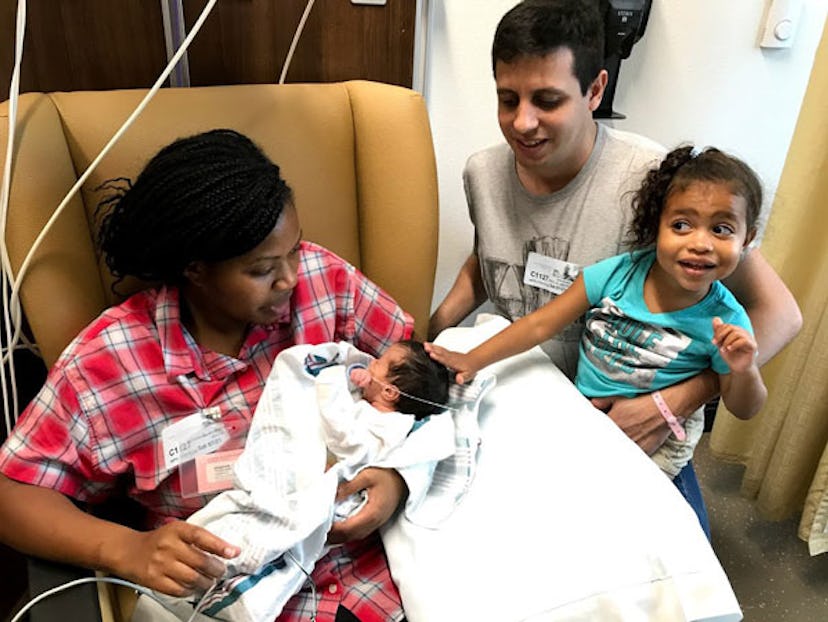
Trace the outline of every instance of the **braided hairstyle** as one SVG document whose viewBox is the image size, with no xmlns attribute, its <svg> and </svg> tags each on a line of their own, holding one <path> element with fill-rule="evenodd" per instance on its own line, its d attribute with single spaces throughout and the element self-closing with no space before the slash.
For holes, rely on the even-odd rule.
<svg viewBox="0 0 828 622">
<path fill-rule="evenodd" d="M 674 192 L 682 192 L 695 182 L 709 182 L 726 184 L 734 195 L 741 196 L 746 201 L 746 219 L 748 232 L 756 229 L 760 214 L 763 198 L 761 183 L 753 170 L 744 162 L 713 147 L 708 147 L 699 153 L 691 144 L 677 148 L 667 154 L 659 166 L 649 171 L 632 199 L 633 217 L 628 234 L 628 242 L 632 248 L 645 248 L 655 244 L 658 234 L 661 214 L 668 198 Z"/>
<path fill-rule="evenodd" d="M 285 205 L 292 203 L 292 191 L 280 175 L 280 169 L 246 136 L 230 129 L 218 129 L 178 140 L 163 148 L 149 162 L 133 183 L 123 179 L 111 180 L 99 188 L 114 192 L 99 204 L 97 212 L 102 213 L 98 242 L 108 267 L 120 282 L 127 275 L 168 284 L 179 284 L 187 266 L 197 260 L 216 262 L 239 256 L 256 247 L 273 230 Z"/>
<path fill-rule="evenodd" d="M 395 407 L 398 412 L 414 415 L 416 420 L 444 411 L 444 408 L 433 404 L 446 404 L 448 397 L 450 374 L 445 366 L 432 359 L 425 350 L 421 342 L 409 339 L 396 342 L 407 350 L 405 358 L 397 364 L 390 366 L 387 379 L 401 391 Z M 429 404 L 407 397 L 403 392 L 434 403 Z"/>
</svg>

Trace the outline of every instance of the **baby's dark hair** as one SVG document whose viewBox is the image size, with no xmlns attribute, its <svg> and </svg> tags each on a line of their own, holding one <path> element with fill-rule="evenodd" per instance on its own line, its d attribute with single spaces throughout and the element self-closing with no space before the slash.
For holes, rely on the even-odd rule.
<svg viewBox="0 0 828 622">
<path fill-rule="evenodd" d="M 246 136 L 230 129 L 218 129 L 177 140 L 159 151 L 149 162 L 133 183 L 123 179 L 106 182 L 100 188 L 113 192 L 98 205 L 101 221 L 98 243 L 109 269 L 119 280 L 128 275 L 169 284 L 179 283 L 187 266 L 197 260 L 216 262 L 239 256 L 256 247 L 273 230 L 284 207 L 292 202 L 292 191 L 280 176 L 280 169 Z"/>
<path fill-rule="evenodd" d="M 403 340 L 396 343 L 406 349 L 406 357 L 398 364 L 390 367 L 388 378 L 401 392 L 395 408 L 399 412 L 414 415 L 416 420 L 442 412 L 447 401 L 450 381 L 450 375 L 446 367 L 431 358 L 425 350 L 422 343 L 415 340 Z M 432 404 L 425 403 L 407 396 L 405 394 L 433 402 Z"/>
<path fill-rule="evenodd" d="M 573 55 L 573 72 L 579 83 L 584 96 L 603 67 L 605 45 L 604 22 L 599 0 L 524 0 L 515 6 L 502 17 L 496 29 L 492 47 L 492 68 L 494 73 L 498 61 L 509 63 L 522 56 L 543 56 L 562 48 L 569 48 Z"/>
<path fill-rule="evenodd" d="M 655 244 L 658 233 L 661 213 L 671 193 L 685 191 L 693 182 L 710 182 L 726 184 L 734 195 L 741 196 L 746 201 L 746 223 L 748 232 L 756 229 L 760 216 L 763 198 L 761 182 L 754 171 L 744 162 L 713 147 L 709 147 L 700 152 L 690 145 L 679 147 L 667 154 L 659 166 L 649 171 L 633 198 L 633 219 L 629 230 L 628 241 L 633 248 L 644 248 Z"/>
</svg>

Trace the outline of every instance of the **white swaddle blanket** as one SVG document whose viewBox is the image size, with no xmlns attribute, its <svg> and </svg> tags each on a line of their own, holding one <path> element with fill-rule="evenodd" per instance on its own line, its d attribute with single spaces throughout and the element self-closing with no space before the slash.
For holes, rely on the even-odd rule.
<svg viewBox="0 0 828 622">
<path fill-rule="evenodd" d="M 241 548 L 241 555 L 227 562 L 227 577 L 201 604 L 200 611 L 212 618 L 237 622 L 271 622 L 307 578 L 300 566 L 310 573 L 316 561 L 327 551 L 326 538 L 333 519 L 336 488 L 341 479 L 350 479 L 367 466 L 395 468 L 405 477 L 410 493 L 404 510 L 420 523 L 417 513 L 428 489 L 439 502 L 425 505 L 423 521 L 439 520 L 459 503 L 473 475 L 473 453 L 445 462 L 438 479 L 445 494 L 436 494 L 431 485 L 437 462 L 454 454 L 455 444 L 476 446 L 476 408 L 483 391 L 468 392 L 462 406 L 452 414 L 437 414 L 409 434 L 415 418 L 398 413 L 379 413 L 366 403 L 353 400 L 347 381 L 345 366 L 367 356 L 345 342 L 313 346 L 299 345 L 279 353 L 255 412 L 245 447 L 234 467 L 234 489 L 222 493 L 188 519 Z M 133 619 L 162 619 L 162 611 L 142 596 L 144 613 Z M 194 607 L 179 599 L 167 601 L 186 621 Z M 326 451 L 332 450 L 340 461 L 326 472 Z M 449 464 L 454 464 L 454 475 L 445 475 Z M 464 421 L 461 434 L 455 421 Z"/>
<path fill-rule="evenodd" d="M 497 384 L 480 403 L 481 440 L 476 477 L 462 504 L 439 524 L 428 529 L 402 515 L 381 531 L 393 578 L 399 587 L 408 622 L 453 622 L 470 619 L 480 622 L 635 622 L 736 621 L 742 614 L 729 583 L 692 510 L 666 476 L 602 413 L 593 408 L 538 348 L 488 367 L 497 377 Z M 487 322 L 473 328 L 454 328 L 443 331 L 436 343 L 464 352 L 508 325 L 505 319 L 490 316 Z"/>
</svg>

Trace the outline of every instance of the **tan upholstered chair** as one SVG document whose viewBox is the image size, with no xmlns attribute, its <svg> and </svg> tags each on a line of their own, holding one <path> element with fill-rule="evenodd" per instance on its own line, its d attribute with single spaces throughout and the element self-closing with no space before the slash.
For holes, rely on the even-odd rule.
<svg viewBox="0 0 828 622">
<path fill-rule="evenodd" d="M 356 81 L 330 84 L 248 85 L 161 90 L 118 144 L 100 164 L 46 239 L 21 287 L 24 310 L 47 365 L 51 365 L 76 333 L 114 301 L 109 285 L 112 279 L 94 248 L 94 212 L 102 194 L 94 189 L 109 178 L 135 177 L 150 157 L 161 147 L 176 138 L 219 127 L 233 128 L 251 137 L 281 167 L 286 180 L 293 188 L 305 238 L 322 244 L 351 262 L 387 291 L 416 318 L 417 335 L 425 336 L 436 264 L 438 223 L 436 170 L 428 118 L 422 98 L 412 90 L 376 83 Z M 42 227 L 65 194 L 145 95 L 143 89 L 105 92 L 30 93 L 20 96 L 6 243 L 15 272 Z M 6 155 L 8 103 L 0 107 L 0 160 Z"/>
<path fill-rule="evenodd" d="M 93 243 L 94 212 L 102 194 L 94 189 L 104 181 L 118 176 L 133 178 L 156 150 L 175 139 L 219 126 L 235 129 L 251 137 L 282 169 L 284 177 L 293 188 L 305 237 L 339 253 L 389 292 L 416 318 L 418 335 L 425 335 L 436 263 L 437 235 L 437 184 L 432 142 L 425 106 L 419 94 L 403 88 L 362 81 L 327 84 L 247 85 L 161 90 L 131 128 L 97 168 L 44 243 L 21 291 L 26 314 L 49 366 L 76 333 L 113 300 L 109 287 L 111 277 L 98 259 Z M 103 92 L 31 93 L 20 97 L 7 242 L 13 268 L 18 268 L 32 241 L 64 195 L 140 101 L 146 91 L 128 90 Z M 5 156 L 8 104 L 0 108 L 0 139 Z"/>
</svg>

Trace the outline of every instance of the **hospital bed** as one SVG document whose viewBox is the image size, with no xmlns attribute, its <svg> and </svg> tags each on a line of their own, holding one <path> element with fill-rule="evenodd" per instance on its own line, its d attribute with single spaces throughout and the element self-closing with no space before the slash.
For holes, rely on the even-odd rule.
<svg viewBox="0 0 828 622">
<path fill-rule="evenodd" d="M 450 620 L 738 620 L 741 614 L 727 579 L 684 500 L 633 443 L 578 395 L 570 383 L 536 350 L 495 365 L 496 383 L 479 404 L 472 469 L 465 480 L 436 481 L 418 513 L 401 513 L 383 532 L 392 572 L 399 585 L 410 622 Z M 399 87 L 358 81 L 332 84 L 250 85 L 162 90 L 83 185 L 37 251 L 20 290 L 25 313 L 47 365 L 51 365 L 72 337 L 114 299 L 110 287 L 112 278 L 93 247 L 98 185 L 114 176 L 134 177 L 152 154 L 173 139 L 216 127 L 229 127 L 249 135 L 279 164 L 294 191 L 305 237 L 326 246 L 359 267 L 415 316 L 417 333 L 424 336 L 430 308 L 437 253 L 438 221 L 436 170 L 427 113 L 419 94 Z M 65 194 L 144 95 L 144 90 L 21 95 L 16 131 L 7 243 L 12 266 L 17 270 L 33 241 Z M 36 607 L 32 620 L 63 619 L 70 607 L 73 619 L 127 620 L 131 599 L 122 590 L 99 589 L 102 607 L 81 615 L 77 594 L 57 597 Z M 458 350 L 472 345 L 500 326 L 496 318 L 472 328 L 449 329 L 439 341 Z M 50 580 L 53 565 L 33 560 L 33 587 L 66 580 L 65 566 Z M 0 146 L 7 143 L 5 120 L 0 128 Z"/>
</svg>

